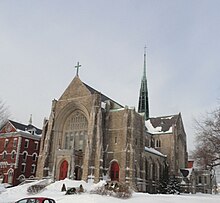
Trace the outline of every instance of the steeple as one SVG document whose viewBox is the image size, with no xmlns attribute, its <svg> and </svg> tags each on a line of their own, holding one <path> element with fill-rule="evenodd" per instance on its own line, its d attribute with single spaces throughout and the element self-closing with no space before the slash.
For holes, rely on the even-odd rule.
<svg viewBox="0 0 220 203">
<path fill-rule="evenodd" d="M 30 114 L 29 125 L 32 125 L 32 114 Z"/>
<path fill-rule="evenodd" d="M 141 86 L 140 90 L 139 99 L 138 112 L 140 113 L 144 113 L 145 119 L 146 121 L 149 117 L 149 109 L 148 92 L 147 85 L 146 68 L 146 45 L 144 48 L 144 70 L 141 82 Z"/>
</svg>

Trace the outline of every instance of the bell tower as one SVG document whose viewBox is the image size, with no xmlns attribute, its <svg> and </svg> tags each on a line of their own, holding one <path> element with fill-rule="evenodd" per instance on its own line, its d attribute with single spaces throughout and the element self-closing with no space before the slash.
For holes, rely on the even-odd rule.
<svg viewBox="0 0 220 203">
<path fill-rule="evenodd" d="M 140 113 L 144 113 L 145 120 L 147 120 L 149 117 L 149 108 L 148 91 L 147 85 L 146 68 L 146 45 L 144 48 L 144 69 L 142 78 L 141 82 L 141 86 L 139 95 L 139 99 L 138 112 Z"/>
</svg>

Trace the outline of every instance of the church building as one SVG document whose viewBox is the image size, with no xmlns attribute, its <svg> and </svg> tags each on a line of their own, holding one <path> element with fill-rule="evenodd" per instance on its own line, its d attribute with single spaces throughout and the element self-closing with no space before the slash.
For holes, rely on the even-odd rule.
<svg viewBox="0 0 220 203">
<path fill-rule="evenodd" d="M 128 184 L 137 191 L 155 193 L 164 174 L 168 165 L 166 151 L 156 149 L 152 144 L 153 134 L 149 133 L 145 124 L 149 117 L 149 112 L 146 75 L 146 50 L 144 56 L 144 73 L 140 92 L 139 105 L 139 112 L 136 112 L 135 108 L 130 108 L 118 103 L 82 81 L 78 75 L 79 62 L 77 66 L 77 73 L 69 85 L 58 100 L 53 100 L 50 117 L 44 121 L 37 171 L 37 177 L 41 178 L 50 176 L 55 180 L 60 180 L 67 178 L 86 181 L 91 180 L 95 182 L 102 180 L 123 182 Z"/>
</svg>

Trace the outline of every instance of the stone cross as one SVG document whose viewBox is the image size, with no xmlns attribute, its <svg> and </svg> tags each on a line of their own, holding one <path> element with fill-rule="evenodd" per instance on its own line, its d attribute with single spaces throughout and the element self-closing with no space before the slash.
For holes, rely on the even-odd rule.
<svg viewBox="0 0 220 203">
<path fill-rule="evenodd" d="M 81 66 L 78 61 L 77 64 L 75 67 L 77 69 L 76 76 L 78 76 L 79 70 L 79 69 Z"/>
</svg>

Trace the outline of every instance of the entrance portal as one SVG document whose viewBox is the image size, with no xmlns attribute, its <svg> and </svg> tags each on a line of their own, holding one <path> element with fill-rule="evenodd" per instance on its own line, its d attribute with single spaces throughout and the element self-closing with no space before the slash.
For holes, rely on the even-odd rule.
<svg viewBox="0 0 220 203">
<path fill-rule="evenodd" d="M 113 163 L 112 161 L 110 173 L 111 181 L 119 181 L 119 167 L 118 163 L 114 161 Z"/>
<path fill-rule="evenodd" d="M 67 176 L 68 167 L 68 163 L 65 159 L 61 164 L 60 169 L 59 180 L 62 180 L 66 178 Z"/>
</svg>

